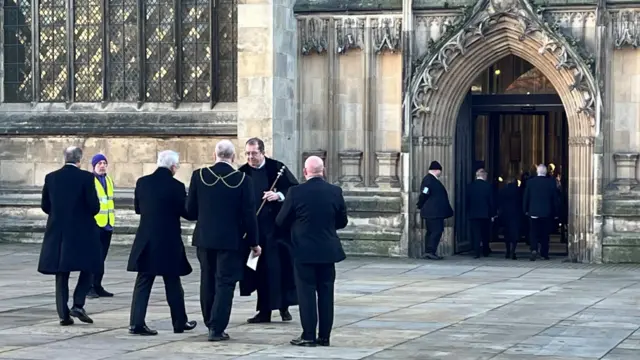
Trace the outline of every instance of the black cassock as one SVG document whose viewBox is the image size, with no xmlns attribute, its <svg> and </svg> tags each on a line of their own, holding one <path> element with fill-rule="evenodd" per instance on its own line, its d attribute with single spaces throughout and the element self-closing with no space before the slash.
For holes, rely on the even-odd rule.
<svg viewBox="0 0 640 360">
<path fill-rule="evenodd" d="M 258 217 L 259 231 L 260 236 L 259 243 L 262 248 L 262 254 L 259 259 L 256 272 L 245 266 L 243 279 L 240 283 L 240 296 L 249 296 L 256 290 L 263 294 L 268 294 L 267 299 L 263 296 L 258 298 L 257 311 L 276 310 L 298 304 L 293 271 L 293 263 L 288 232 L 284 232 L 276 226 L 275 219 L 282 205 L 281 201 L 272 201 L 265 204 Z M 284 164 L 274 159 L 265 158 L 265 165 L 259 169 L 255 169 L 246 164 L 238 169 L 250 176 L 253 181 L 256 200 L 256 212 L 262 202 L 262 194 L 271 187 Z M 298 182 L 291 172 L 285 166 L 285 171 L 276 184 L 274 191 L 279 192 L 285 195 L 290 187 L 298 185 Z M 247 255 L 251 251 L 247 248 Z"/>
</svg>

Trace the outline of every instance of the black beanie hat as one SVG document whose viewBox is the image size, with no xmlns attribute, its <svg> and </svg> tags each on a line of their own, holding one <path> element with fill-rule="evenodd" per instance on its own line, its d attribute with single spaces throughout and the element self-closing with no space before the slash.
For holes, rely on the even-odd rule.
<svg viewBox="0 0 640 360">
<path fill-rule="evenodd" d="M 436 161 L 432 161 L 429 167 L 429 170 L 442 170 L 442 167 L 440 163 Z"/>
</svg>

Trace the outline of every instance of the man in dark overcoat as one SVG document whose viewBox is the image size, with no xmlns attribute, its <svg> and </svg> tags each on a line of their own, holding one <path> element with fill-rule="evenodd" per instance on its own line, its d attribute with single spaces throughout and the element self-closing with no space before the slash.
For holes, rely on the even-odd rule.
<svg viewBox="0 0 640 360">
<path fill-rule="evenodd" d="M 276 219 L 279 226 L 291 232 L 301 324 L 304 331 L 301 336 L 290 341 L 291 345 L 310 347 L 318 345 L 329 346 L 334 317 L 334 288 L 336 276 L 335 265 L 346 258 L 337 230 L 345 228 L 348 223 L 347 209 L 341 188 L 328 183 L 323 179 L 324 167 L 323 160 L 316 156 L 310 156 L 305 162 L 304 174 L 307 181 L 303 184 L 290 188 L 283 206 Z"/>
<path fill-rule="evenodd" d="M 289 242 L 286 238 L 289 234 L 278 229 L 275 223 L 275 219 L 285 199 L 285 195 L 290 187 L 299 184 L 291 172 L 279 161 L 266 157 L 264 143 L 260 138 L 252 138 L 247 141 L 245 147 L 245 154 L 247 158 L 247 163 L 238 169 L 251 177 L 253 182 L 256 212 L 264 200 L 265 203 L 258 216 L 259 231 L 262 254 L 259 259 L 256 271 L 246 267 L 244 277 L 240 284 L 240 296 L 249 296 L 257 290 L 257 314 L 246 321 L 250 323 L 261 323 L 270 322 L 272 310 L 279 310 L 282 321 L 291 321 L 292 317 L 288 309 L 291 305 L 297 305 L 297 300 L 293 270 L 293 264 Z M 284 170 L 273 191 L 269 190 L 283 168 Z"/>
<path fill-rule="evenodd" d="M 560 199 L 556 184 L 555 179 L 547 177 L 547 167 L 541 163 L 537 168 L 537 176 L 530 178 L 527 183 L 523 199 L 523 211 L 529 219 L 531 262 L 537 259 L 538 252 L 543 259 L 549 260 L 549 236 L 554 219 L 558 218 L 560 211 Z"/>
<path fill-rule="evenodd" d="M 235 169 L 233 163 L 235 159 L 235 147 L 229 140 L 222 140 L 216 146 L 216 165 L 195 170 L 190 180 L 187 204 L 188 219 L 197 220 L 194 231 L 192 244 L 197 247 L 197 254 L 201 267 L 200 296 L 201 307 L 205 323 L 209 329 L 208 341 L 222 341 L 231 339 L 225 331 L 229 322 L 236 283 L 242 279 L 250 248 L 255 256 L 260 256 L 262 250 L 259 245 L 258 226 L 255 210 L 255 202 L 251 177 Z"/>
<path fill-rule="evenodd" d="M 488 257 L 490 253 L 491 225 L 496 213 L 496 208 L 495 203 L 493 186 L 487 181 L 488 173 L 483 169 L 476 170 L 476 178 L 468 187 L 467 197 L 466 201 L 467 213 L 471 228 L 471 234 L 473 241 L 475 254 L 475 258 L 479 258 L 482 256 Z"/>
<path fill-rule="evenodd" d="M 140 335 L 157 335 L 157 331 L 149 328 L 145 323 L 147 307 L 152 287 L 156 276 L 163 276 L 166 296 L 170 309 L 174 333 L 181 333 L 196 328 L 196 321 L 189 321 L 186 313 L 183 290 L 180 277 L 190 274 L 192 270 L 187 258 L 181 234 L 181 217 L 187 218 L 186 207 L 186 192 L 184 184 L 173 177 L 179 166 L 179 156 L 175 151 L 167 150 L 159 153 L 157 162 L 158 168 L 154 173 L 140 178 L 136 184 L 134 202 L 135 212 L 140 215 L 140 221 L 128 262 L 127 271 L 138 272 L 132 299 L 129 333 Z"/>
<path fill-rule="evenodd" d="M 82 157 L 82 150 L 77 147 L 69 147 L 64 152 L 65 166 L 46 175 L 42 192 L 41 208 L 48 216 L 38 267 L 40 274 L 55 275 L 56 306 L 61 326 L 73 325 L 73 316 L 86 323 L 94 323 L 86 313 L 84 307 L 87 294 L 91 287 L 93 273 L 103 272 L 104 266 L 98 228 L 93 217 L 101 210 L 94 184 L 94 178 L 92 174 L 79 168 Z M 73 308 L 68 308 L 69 290 L 68 282 L 71 272 L 80 272 L 73 296 Z"/>
<path fill-rule="evenodd" d="M 425 220 L 427 231 L 425 237 L 425 258 L 435 260 L 439 260 L 443 258 L 436 254 L 444 229 L 444 223 L 445 219 L 452 217 L 454 213 L 449 201 L 448 194 L 446 189 L 439 179 L 442 171 L 442 167 L 437 161 L 433 161 L 429 167 L 429 172 L 423 179 L 421 183 L 419 199 L 416 205 L 420 211 L 421 217 Z"/>
<path fill-rule="evenodd" d="M 506 186 L 500 190 L 498 200 L 498 218 L 504 229 L 504 238 L 506 251 L 505 258 L 517 259 L 516 251 L 522 232 L 522 193 L 517 180 L 515 177 L 510 177 Z"/>
</svg>

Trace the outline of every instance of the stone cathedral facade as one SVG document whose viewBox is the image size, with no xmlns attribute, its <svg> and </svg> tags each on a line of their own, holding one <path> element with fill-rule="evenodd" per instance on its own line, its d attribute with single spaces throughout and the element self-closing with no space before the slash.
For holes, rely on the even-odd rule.
<svg viewBox="0 0 640 360">
<path fill-rule="evenodd" d="M 300 178 L 303 159 L 317 154 L 326 160 L 327 180 L 344 187 L 351 223 L 340 233 L 347 253 L 389 256 L 421 257 L 425 230 L 415 208 L 421 180 L 433 159 L 444 165 L 443 180 L 457 215 L 447 221 L 439 252 L 446 256 L 470 250 L 464 207 L 465 184 L 473 180 L 474 163 L 480 160 L 494 177 L 517 173 L 538 162 L 558 164 L 565 214 L 562 241 L 569 262 L 640 262 L 640 189 L 638 185 L 640 141 L 640 1 L 605 0 L 389 0 L 367 1 L 317 0 L 4 0 L 1 14 L 0 57 L 0 241 L 41 242 L 46 217 L 38 207 L 44 175 L 62 165 L 62 149 L 72 143 L 84 147 L 87 165 L 94 152 L 106 153 L 116 185 L 117 222 L 114 243 L 131 243 L 139 220 L 131 208 L 135 179 L 154 170 L 157 151 L 172 149 L 180 153 L 182 165 L 177 177 L 187 184 L 191 170 L 211 163 L 215 142 L 225 137 L 237 143 L 242 164 L 242 146 L 253 135 L 265 139 L 267 154 L 284 162 Z M 184 223 L 186 242 L 194 224 Z"/>
</svg>

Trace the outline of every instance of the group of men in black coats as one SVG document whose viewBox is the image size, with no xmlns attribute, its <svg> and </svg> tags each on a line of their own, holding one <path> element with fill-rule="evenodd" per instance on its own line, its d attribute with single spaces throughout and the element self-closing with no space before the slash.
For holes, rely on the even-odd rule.
<svg viewBox="0 0 640 360">
<path fill-rule="evenodd" d="M 283 321 L 293 320 L 288 307 L 299 304 L 303 334 L 290 343 L 301 346 L 328 346 L 333 320 L 333 301 L 336 263 L 346 258 L 336 231 L 347 226 L 347 212 L 341 188 L 323 181 L 324 165 L 320 158 L 313 156 L 306 160 L 304 174 L 307 181 L 301 185 L 281 162 L 265 157 L 263 140 L 252 138 L 246 144 L 247 165 L 234 169 L 235 149 L 231 141 L 223 140 L 216 145 L 216 161 L 214 165 L 193 171 L 187 195 L 184 185 L 174 177 L 179 167 L 178 154 L 169 150 L 159 153 L 157 171 L 137 180 L 133 205 L 140 221 L 126 270 L 137 273 L 132 302 L 129 333 L 141 335 L 157 335 L 156 331 L 146 325 L 145 316 L 153 282 L 157 276 L 163 276 L 174 332 L 179 333 L 196 328 L 196 321 L 189 321 L 185 308 L 183 290 L 180 278 L 192 272 L 182 239 L 180 218 L 196 222 L 193 239 L 201 269 L 200 294 L 201 309 L 210 342 L 230 339 L 225 330 L 228 326 L 236 283 L 241 282 L 241 297 L 258 292 L 257 314 L 248 323 L 270 322 L 272 310 L 279 310 Z M 56 302 L 61 325 L 73 325 L 72 316 L 88 324 L 93 322 L 84 309 L 85 299 L 91 285 L 91 274 L 103 271 L 97 225 L 92 217 L 100 210 L 92 175 L 79 169 L 83 151 L 75 146 L 64 151 L 65 166 L 47 175 L 42 194 L 42 210 L 49 215 L 38 268 L 42 274 L 56 274 Z M 72 308 L 67 308 L 69 273 L 80 271 Z M 256 271 L 246 266 L 249 253 L 259 257 Z"/>
<path fill-rule="evenodd" d="M 490 245 L 492 224 L 497 218 L 505 230 L 506 258 L 517 259 L 516 249 L 524 228 L 530 228 L 530 260 L 535 261 L 539 255 L 544 259 L 549 260 L 549 238 L 554 222 L 560 215 L 561 195 L 555 179 L 547 175 L 547 166 L 540 164 L 536 168 L 537 175 L 520 184 L 515 177 L 509 178 L 506 185 L 497 192 L 489 181 L 487 172 L 482 167 L 476 171 L 476 179 L 468 186 L 466 199 L 460 205 L 465 206 L 476 259 L 491 254 Z M 429 172 L 422 181 L 417 206 L 426 224 L 425 249 L 425 258 L 437 260 L 442 258 L 436 253 L 444 228 L 444 221 L 454 215 L 446 189 L 439 179 L 443 168 L 436 160 L 429 165 Z M 522 215 L 526 216 L 527 226 L 523 226 Z"/>
</svg>

